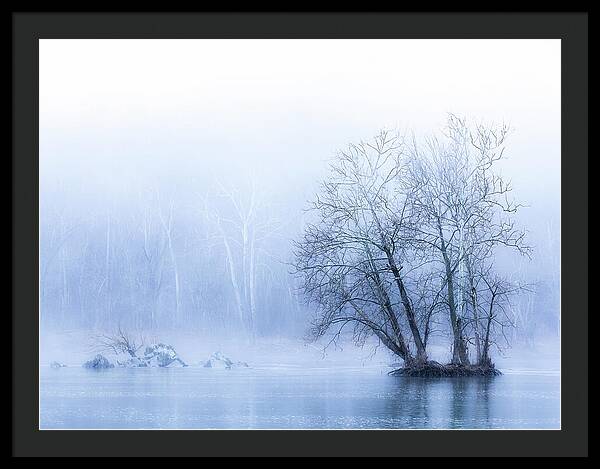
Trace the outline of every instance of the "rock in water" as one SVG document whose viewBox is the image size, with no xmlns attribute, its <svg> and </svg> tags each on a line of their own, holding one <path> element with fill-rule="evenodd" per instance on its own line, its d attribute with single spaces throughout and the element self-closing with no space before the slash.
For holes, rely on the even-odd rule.
<svg viewBox="0 0 600 469">
<path fill-rule="evenodd" d="M 50 367 L 54 369 L 63 368 L 61 367 L 66 367 L 66 365 L 62 363 L 56 361 L 52 361 L 50 364 Z"/>
<path fill-rule="evenodd" d="M 221 368 L 230 369 L 233 364 L 232 360 L 227 357 L 220 352 L 216 352 L 211 355 L 211 357 L 204 363 L 204 367 L 209 368 Z"/>
<path fill-rule="evenodd" d="M 98 353 L 93 359 L 86 362 L 83 365 L 84 368 L 95 369 L 103 369 L 112 368 L 115 366 L 111 362 L 102 355 Z"/>
<path fill-rule="evenodd" d="M 213 368 L 230 369 L 238 367 L 248 367 L 248 364 L 240 361 L 236 362 L 233 361 L 228 357 L 224 355 L 220 352 L 216 352 L 211 355 L 211 357 L 202 365 L 207 368 Z"/>
<path fill-rule="evenodd" d="M 180 359 L 172 346 L 161 343 L 159 343 L 146 347 L 143 359 L 148 366 L 168 367 L 171 366 L 187 366 L 187 364 Z"/>
</svg>

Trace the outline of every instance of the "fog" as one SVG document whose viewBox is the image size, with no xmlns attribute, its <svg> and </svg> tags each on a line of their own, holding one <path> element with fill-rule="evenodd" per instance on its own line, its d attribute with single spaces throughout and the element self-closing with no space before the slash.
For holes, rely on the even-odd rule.
<svg viewBox="0 0 600 469">
<path fill-rule="evenodd" d="M 533 249 L 531 260 L 511 254 L 496 259 L 498 267 L 511 275 L 536 287 L 513 302 L 514 329 L 510 331 L 512 345 L 533 347 L 550 340 L 557 349 L 560 329 L 560 40 L 40 40 L 40 318 L 42 341 L 59 350 L 64 342 L 43 339 L 54 334 L 77 332 L 82 337 L 119 326 L 171 337 L 183 334 L 213 343 L 215 336 L 238 351 L 237 339 L 250 337 L 270 343 L 302 343 L 312 311 L 297 292 L 297 280 L 291 273 L 292 241 L 299 237 L 309 214 L 305 211 L 336 152 L 351 143 L 370 139 L 383 127 L 420 138 L 442 130 L 450 112 L 476 122 L 504 122 L 511 125 L 502 175 L 512 182 L 514 197 L 526 205 L 517 215 Z M 239 320 L 239 305 L 245 302 L 255 309 L 253 324 Z"/>
</svg>

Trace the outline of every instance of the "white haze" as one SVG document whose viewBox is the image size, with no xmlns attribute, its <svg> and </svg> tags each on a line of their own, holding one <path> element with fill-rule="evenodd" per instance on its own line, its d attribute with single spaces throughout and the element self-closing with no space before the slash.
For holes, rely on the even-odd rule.
<svg viewBox="0 0 600 469">
<path fill-rule="evenodd" d="M 181 208 L 182 223 L 193 224 L 197 197 L 213 187 L 214 181 L 241 187 L 250 178 L 265 192 L 283 226 L 277 256 L 284 261 L 301 225 L 302 211 L 336 150 L 362 139 L 369 139 L 382 127 L 424 135 L 442 129 L 449 111 L 477 121 L 508 122 L 511 128 L 503 174 L 512 181 L 515 197 L 527 204 L 520 215 L 521 223 L 529 230 L 530 242 L 540 252 L 525 269 L 533 281 L 558 264 L 560 231 L 560 66 L 561 52 L 559 40 L 40 40 L 40 184 L 41 218 L 51 224 L 53 214 L 62 211 L 77 219 L 102 218 L 108 205 L 117 217 L 139 198 L 140 192 L 150 188 L 175 200 L 175 205 Z M 301 336 L 301 320 L 277 332 L 295 337 Z"/>
</svg>

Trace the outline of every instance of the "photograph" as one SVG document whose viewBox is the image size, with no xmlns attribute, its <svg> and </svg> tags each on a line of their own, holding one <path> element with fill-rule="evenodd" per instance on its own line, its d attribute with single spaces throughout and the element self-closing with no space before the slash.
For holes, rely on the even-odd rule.
<svg viewBox="0 0 600 469">
<path fill-rule="evenodd" d="M 561 39 L 81 39 L 41 38 L 39 46 L 39 430 L 561 430 Z"/>
</svg>

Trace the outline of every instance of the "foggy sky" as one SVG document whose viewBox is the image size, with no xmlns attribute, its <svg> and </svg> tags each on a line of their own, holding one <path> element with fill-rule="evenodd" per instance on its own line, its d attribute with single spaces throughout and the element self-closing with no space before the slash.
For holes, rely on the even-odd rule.
<svg viewBox="0 0 600 469">
<path fill-rule="evenodd" d="M 267 185 L 289 190 L 289 181 L 299 185 L 319 171 L 334 151 L 352 141 L 370 138 L 380 127 L 409 129 L 424 133 L 440 129 L 448 111 L 478 119 L 510 122 L 512 127 L 506 171 L 525 200 L 555 199 L 559 189 L 560 159 L 560 40 L 40 40 L 40 151 L 42 182 L 71 176 L 102 184 L 117 184 L 115 178 L 129 180 L 133 168 L 137 177 L 154 177 L 168 172 L 254 170 Z"/>
<path fill-rule="evenodd" d="M 521 214 L 534 245 L 547 234 L 549 219 L 555 236 L 560 236 L 560 40 L 40 40 L 40 178 L 41 210 L 68 202 L 69 210 L 86 212 L 92 204 L 125 206 L 145 188 L 152 187 L 175 198 L 188 199 L 190 195 L 207 189 L 214 179 L 235 184 L 251 177 L 291 219 L 297 219 L 336 150 L 362 139 L 369 139 L 382 127 L 424 135 L 442 129 L 449 111 L 477 121 L 507 122 L 512 127 L 502 173 L 513 182 L 515 196 L 528 205 Z"/>
</svg>

